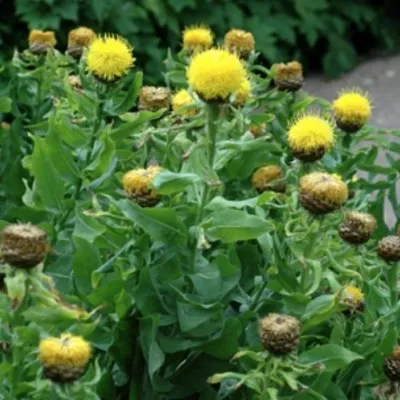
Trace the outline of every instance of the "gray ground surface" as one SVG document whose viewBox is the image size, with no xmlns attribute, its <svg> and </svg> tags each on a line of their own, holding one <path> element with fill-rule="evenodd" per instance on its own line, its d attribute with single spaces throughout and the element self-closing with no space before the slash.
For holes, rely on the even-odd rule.
<svg viewBox="0 0 400 400">
<path fill-rule="evenodd" d="M 306 77 L 304 89 L 311 94 L 333 100 L 341 89 L 356 86 L 368 91 L 374 107 L 372 121 L 376 126 L 392 129 L 400 129 L 400 54 L 394 57 L 377 59 L 365 62 L 351 72 L 344 75 L 339 80 L 327 81 L 324 77 L 316 76 Z"/>
<path fill-rule="evenodd" d="M 330 101 L 336 97 L 338 92 L 342 89 L 357 86 L 368 92 L 372 101 L 374 107 L 371 122 L 375 125 L 383 128 L 392 129 L 400 129 L 400 55 L 391 57 L 376 59 L 365 62 L 360 65 L 353 71 L 344 75 L 339 79 L 330 82 L 321 76 L 316 76 L 306 77 L 304 89 L 312 95 L 325 98 Z M 396 223 L 393 211 L 387 204 L 385 219 L 389 226 L 393 226 Z M 379 161 L 382 164 L 387 164 L 384 159 L 383 154 L 380 154 Z M 400 182 L 398 182 L 398 196 L 400 196 Z"/>
</svg>

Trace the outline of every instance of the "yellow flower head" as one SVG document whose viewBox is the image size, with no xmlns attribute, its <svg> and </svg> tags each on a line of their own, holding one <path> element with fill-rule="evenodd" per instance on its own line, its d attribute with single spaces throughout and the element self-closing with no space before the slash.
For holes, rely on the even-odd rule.
<svg viewBox="0 0 400 400">
<path fill-rule="evenodd" d="M 239 90 L 243 82 L 246 78 L 246 70 L 240 59 L 236 54 L 232 54 L 228 51 L 223 49 L 210 49 L 194 56 L 187 70 L 187 75 L 188 81 L 192 88 L 202 98 L 207 101 L 226 101 L 231 94 Z"/>
<path fill-rule="evenodd" d="M 225 47 L 231 51 L 238 53 L 240 57 L 247 58 L 255 48 L 255 42 L 253 34 L 249 32 L 243 30 L 233 29 L 226 33 L 225 38 Z"/>
<path fill-rule="evenodd" d="M 278 192 L 284 192 L 286 188 L 285 184 L 282 180 L 284 176 L 283 171 L 281 167 L 277 165 L 268 165 L 260 168 L 255 171 L 252 176 L 252 184 L 254 189 L 260 193 L 261 193 L 267 190 L 270 190 Z"/>
<path fill-rule="evenodd" d="M 165 87 L 143 86 L 141 89 L 139 99 L 139 109 L 144 110 L 152 111 L 154 112 L 166 107 L 168 110 L 170 106 L 170 90 Z"/>
<path fill-rule="evenodd" d="M 251 94 L 251 84 L 248 78 L 245 78 L 242 83 L 239 89 L 236 91 L 234 104 L 238 106 L 242 106 L 246 103 L 249 98 Z"/>
<path fill-rule="evenodd" d="M 138 202 L 141 206 L 152 206 L 158 203 L 159 197 L 157 193 L 151 186 L 154 179 L 163 169 L 159 166 L 149 166 L 148 168 L 142 169 L 135 169 L 128 172 L 123 176 L 122 181 L 125 192 L 134 200 Z"/>
<path fill-rule="evenodd" d="M 106 35 L 102 37 L 96 37 L 89 46 L 87 57 L 87 66 L 88 70 L 101 80 L 108 81 L 110 82 L 120 78 L 129 72 L 129 69 L 133 66 L 135 59 L 132 54 L 132 49 L 126 40 L 120 37 L 112 35 Z"/>
<path fill-rule="evenodd" d="M 296 119 L 290 127 L 288 135 L 288 141 L 292 151 L 295 156 L 306 161 L 314 161 L 322 157 L 326 151 L 330 149 L 334 142 L 334 133 L 332 125 L 328 120 L 324 119 L 317 115 L 307 114 Z"/>
<path fill-rule="evenodd" d="M 345 286 L 342 292 L 342 301 L 349 306 L 356 307 L 358 307 L 360 304 L 364 302 L 364 295 L 360 289 L 355 286 L 351 285 L 347 285 L 349 286 Z"/>
<path fill-rule="evenodd" d="M 82 337 L 69 334 L 62 334 L 60 338 L 54 337 L 50 337 L 41 341 L 39 347 L 39 358 L 42 364 L 48 367 L 54 366 L 73 367 L 84 367 L 90 359 L 92 354 L 92 349 L 90 343 L 86 342 Z"/>
<path fill-rule="evenodd" d="M 56 44 L 57 42 L 55 36 L 55 32 L 51 31 L 31 30 L 29 36 L 28 40 L 29 42 L 30 47 L 31 46 L 35 44 L 40 44 L 45 45 L 50 48 L 53 48 Z"/>
<path fill-rule="evenodd" d="M 346 184 L 338 177 L 327 173 L 318 172 L 314 172 L 303 176 L 300 180 L 300 200 L 303 206 L 309 211 L 314 214 L 325 214 L 334 211 L 343 205 L 348 200 L 348 189 Z"/>
<path fill-rule="evenodd" d="M 196 114 L 197 113 L 197 109 L 193 108 L 187 110 L 183 110 L 180 108 L 187 106 L 188 106 L 194 103 L 194 101 L 192 97 L 186 89 L 182 89 L 175 94 L 174 95 L 172 99 L 172 105 L 173 111 L 177 113 L 178 114 L 185 116 L 192 116 Z"/>
<path fill-rule="evenodd" d="M 191 27 L 186 27 L 184 31 L 182 32 L 183 48 L 192 52 L 201 51 L 208 49 L 212 46 L 214 36 L 212 31 L 208 27 L 204 26 L 189 26 Z"/>
<path fill-rule="evenodd" d="M 279 90 L 297 91 L 302 87 L 303 81 L 303 69 L 301 63 L 293 61 L 286 64 L 284 63 L 275 64 L 272 69 L 273 69 L 274 80 L 275 84 Z"/>
<path fill-rule="evenodd" d="M 68 35 L 68 46 L 78 46 L 87 47 L 90 43 L 95 37 L 96 36 L 95 32 L 91 29 L 86 27 L 78 27 L 78 28 L 71 30 Z"/>
<path fill-rule="evenodd" d="M 347 90 L 343 91 L 333 103 L 333 110 L 335 118 L 339 127 L 345 131 L 350 133 L 358 131 L 368 120 L 371 116 L 372 106 L 367 94 L 363 93 L 360 89 L 354 88 L 356 89 Z"/>
</svg>

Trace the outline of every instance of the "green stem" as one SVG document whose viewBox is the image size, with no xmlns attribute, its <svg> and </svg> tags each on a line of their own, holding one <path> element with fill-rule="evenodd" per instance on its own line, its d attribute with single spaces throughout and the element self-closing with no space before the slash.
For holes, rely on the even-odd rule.
<svg viewBox="0 0 400 400">
<path fill-rule="evenodd" d="M 349 159 L 352 155 L 351 153 L 351 149 L 353 142 L 353 135 L 349 133 L 345 133 L 342 139 L 342 146 L 343 150 L 342 155 L 342 163 L 343 163 Z"/>
<path fill-rule="evenodd" d="M 97 108 L 95 118 L 93 123 L 93 127 L 88 148 L 87 151 L 85 161 L 83 166 L 82 171 L 90 164 L 92 158 L 94 147 L 95 142 L 97 138 L 97 133 L 101 124 L 102 119 L 103 107 L 101 99 Z M 82 173 L 77 183 L 73 199 L 78 200 L 83 182 L 83 178 Z"/>
<path fill-rule="evenodd" d="M 99 101 L 93 123 L 93 127 L 84 163 L 78 180 L 76 184 L 75 190 L 73 196 L 75 202 L 79 199 L 84 179 L 83 174 L 84 169 L 89 165 L 92 159 L 94 147 L 97 138 L 97 134 L 102 122 L 103 106 L 102 98 Z M 53 240 L 52 245 L 56 241 L 59 234 L 63 229 L 65 224 L 73 211 L 75 207 L 70 207 L 61 217 L 61 218 L 57 225 L 56 233 Z"/>
<path fill-rule="evenodd" d="M 390 290 L 391 302 L 392 307 L 396 305 L 398 300 L 397 285 L 397 263 L 394 263 L 388 266 L 387 275 L 388 285 Z"/>
<path fill-rule="evenodd" d="M 268 282 L 265 280 L 260 287 L 254 298 L 251 305 L 248 311 L 255 310 L 260 299 L 266 287 Z"/>
<path fill-rule="evenodd" d="M 208 142 L 208 165 L 211 171 L 213 168 L 216 151 L 216 138 L 218 130 L 217 122 L 219 117 L 219 106 L 215 104 L 207 104 L 206 109 L 206 118 L 207 116 L 206 130 Z M 201 221 L 202 221 L 204 217 L 205 207 L 208 203 L 210 190 L 210 186 L 208 182 L 204 182 L 204 185 L 200 202 L 199 208 L 196 219 L 195 224 L 197 227 Z M 191 259 L 192 270 L 194 270 L 194 266 L 197 249 L 197 245 L 198 237 L 196 237 L 193 244 L 192 261 Z"/>
<path fill-rule="evenodd" d="M 206 109 L 207 121 L 208 150 L 208 165 L 211 170 L 213 169 L 214 162 L 216 151 L 216 137 L 218 129 L 217 124 L 219 113 L 219 106 L 212 104 L 208 104 Z M 210 186 L 207 182 L 205 182 L 197 220 L 196 223 L 197 225 L 203 219 L 204 215 L 204 210 L 206 205 L 208 201 Z"/>
</svg>

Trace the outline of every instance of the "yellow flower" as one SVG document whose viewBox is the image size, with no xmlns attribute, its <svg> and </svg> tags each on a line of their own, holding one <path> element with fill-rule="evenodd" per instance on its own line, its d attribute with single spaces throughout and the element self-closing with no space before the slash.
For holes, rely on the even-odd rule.
<svg viewBox="0 0 400 400">
<path fill-rule="evenodd" d="M 32 30 L 29 35 L 28 42 L 29 40 L 29 49 L 32 53 L 37 54 L 44 54 L 49 50 L 53 49 L 57 42 L 55 36 L 55 32 L 51 31 Z"/>
<path fill-rule="evenodd" d="M 278 89 L 281 90 L 295 91 L 299 90 L 302 86 L 303 82 L 303 73 L 302 64 L 296 61 L 293 61 L 286 64 L 284 63 L 275 64 L 273 67 L 274 82 Z"/>
<path fill-rule="evenodd" d="M 236 91 L 234 104 L 238 106 L 242 106 L 246 103 L 249 98 L 251 94 L 251 84 L 248 78 L 244 79 L 239 89 Z"/>
<path fill-rule="evenodd" d="M 333 111 L 338 126 L 346 132 L 351 133 L 358 131 L 368 120 L 371 116 L 372 106 L 367 94 L 365 94 L 358 88 L 343 91 L 333 103 Z"/>
<path fill-rule="evenodd" d="M 86 342 L 82 337 L 69 334 L 62 334 L 60 338 L 55 337 L 51 337 L 41 340 L 39 347 L 39 358 L 42 364 L 48 366 L 84 367 L 88 362 L 92 355 L 92 351 L 90 343 Z"/>
<path fill-rule="evenodd" d="M 316 215 L 329 213 L 341 207 L 348 200 L 348 190 L 347 186 L 340 178 L 326 173 L 318 172 L 314 172 L 303 176 L 300 180 L 300 201 L 304 208 Z"/>
<path fill-rule="evenodd" d="M 182 89 L 175 94 L 172 99 L 172 105 L 173 111 L 174 111 L 178 114 L 180 114 L 186 116 L 192 116 L 196 114 L 197 113 L 197 109 L 193 108 L 186 110 L 181 110 L 182 107 L 188 106 L 195 103 L 192 97 L 186 89 Z"/>
<path fill-rule="evenodd" d="M 71 30 L 68 35 L 68 46 L 78 46 L 87 47 L 90 43 L 95 37 L 96 36 L 95 32 L 91 29 L 86 27 L 78 27 L 78 28 Z"/>
<path fill-rule="evenodd" d="M 64 383 L 73 381 L 79 378 L 84 374 L 85 368 L 92 355 L 92 348 L 90 344 L 81 337 L 68 334 L 62 334 L 61 337 L 49 337 L 41 341 L 39 347 L 39 358 L 43 366 L 44 375 L 51 380 Z"/>
<path fill-rule="evenodd" d="M 236 29 L 232 29 L 226 33 L 224 41 L 226 48 L 233 52 L 237 52 L 240 57 L 247 58 L 255 48 L 255 42 L 254 37 L 252 33 L 241 30 Z"/>
<path fill-rule="evenodd" d="M 207 101 L 226 101 L 230 95 L 240 89 L 243 82 L 246 78 L 246 71 L 238 56 L 222 49 L 210 49 L 194 56 L 187 70 L 187 75 L 188 81 L 192 88 L 202 98 Z"/>
<path fill-rule="evenodd" d="M 213 42 L 213 38 L 214 36 L 212 32 L 209 27 L 203 26 L 189 26 L 191 27 L 186 27 L 184 31 L 182 32 L 183 48 L 192 52 L 197 51 L 202 51 L 208 49 L 212 46 Z"/>
<path fill-rule="evenodd" d="M 283 171 L 281 167 L 277 165 L 268 165 L 260 168 L 255 171 L 252 176 L 252 184 L 254 189 L 260 193 L 261 193 L 267 190 L 271 190 L 277 192 L 284 192 L 286 188 L 285 184 L 282 180 L 284 176 Z"/>
<path fill-rule="evenodd" d="M 331 123 L 327 120 L 315 115 L 310 114 L 308 115 L 304 115 L 295 120 L 290 127 L 288 135 L 288 141 L 294 156 L 304 161 L 315 161 L 321 158 L 332 146 L 334 142 L 334 132 Z"/>
<path fill-rule="evenodd" d="M 158 203 L 160 198 L 155 190 L 151 188 L 151 184 L 158 173 L 159 174 L 163 169 L 159 166 L 151 166 L 144 169 L 135 169 L 128 172 L 123 176 L 122 181 L 125 192 L 134 200 L 138 202 L 142 206 L 153 206 Z"/>
<path fill-rule="evenodd" d="M 345 300 L 348 300 L 349 302 L 357 304 L 358 303 L 364 301 L 364 295 L 360 289 L 355 286 L 351 285 L 347 285 L 349 286 L 345 286 L 342 293 Z"/>
<path fill-rule="evenodd" d="M 112 35 L 106 35 L 102 37 L 98 37 L 92 41 L 89 47 L 87 57 L 87 66 L 88 70 L 101 80 L 108 81 L 113 81 L 120 78 L 129 72 L 129 69 L 133 66 L 135 59 L 132 54 L 132 49 L 126 40 L 120 37 Z"/>
</svg>

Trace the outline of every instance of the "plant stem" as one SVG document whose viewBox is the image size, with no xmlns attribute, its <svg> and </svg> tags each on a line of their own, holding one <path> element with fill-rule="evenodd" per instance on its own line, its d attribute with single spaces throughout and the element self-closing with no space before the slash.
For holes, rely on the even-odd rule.
<svg viewBox="0 0 400 400">
<path fill-rule="evenodd" d="M 397 303 L 398 299 L 397 288 L 397 263 L 394 263 L 388 266 L 387 275 L 388 285 L 390 290 L 391 304 L 393 308 Z"/>
<path fill-rule="evenodd" d="M 88 148 L 87 151 L 85 161 L 83 166 L 82 171 L 90 164 L 94 148 L 94 145 L 97 137 L 97 133 L 101 124 L 103 108 L 102 102 L 100 99 L 97 109 L 94 121 L 93 123 L 93 127 Z M 82 173 L 77 183 L 73 199 L 78 200 L 83 182 L 83 178 Z"/>
<path fill-rule="evenodd" d="M 216 138 L 218 129 L 217 122 L 219 115 L 220 110 L 218 105 L 214 104 L 206 104 L 206 115 L 207 119 L 206 126 L 206 130 L 208 142 L 207 141 L 208 149 L 208 165 L 211 171 L 213 168 L 216 151 Z M 200 202 L 198 212 L 196 218 L 195 224 L 197 227 L 204 217 L 205 206 L 207 205 L 209 197 L 210 187 L 208 182 L 204 182 L 204 185 Z M 194 267 L 197 249 L 198 237 L 197 234 L 193 242 L 193 249 L 192 253 L 191 262 L 192 271 L 194 271 Z"/>
<path fill-rule="evenodd" d="M 84 179 L 83 174 L 84 169 L 90 164 L 92 157 L 95 143 L 97 138 L 97 134 L 102 121 L 103 107 L 103 103 L 101 98 L 99 101 L 93 123 L 93 127 L 84 163 L 74 191 L 73 198 L 76 202 L 79 198 Z M 67 221 L 74 208 L 70 207 L 61 217 L 56 230 L 52 244 L 56 241 L 59 234 L 63 229 L 64 225 Z"/>
</svg>

